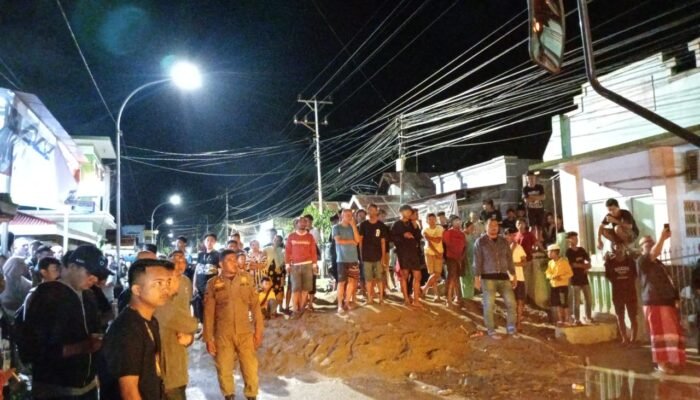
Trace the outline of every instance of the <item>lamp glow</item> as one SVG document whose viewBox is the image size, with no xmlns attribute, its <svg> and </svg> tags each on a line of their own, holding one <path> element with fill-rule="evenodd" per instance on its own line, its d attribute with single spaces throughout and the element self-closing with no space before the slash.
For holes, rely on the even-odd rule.
<svg viewBox="0 0 700 400">
<path fill-rule="evenodd" d="M 192 90 L 200 88 L 202 85 L 202 77 L 198 68 L 193 64 L 184 61 L 182 62 L 178 62 L 171 67 L 170 75 L 172 80 L 175 85 L 184 90 Z"/>
<path fill-rule="evenodd" d="M 170 225 L 172 225 L 174 223 L 173 218 L 168 218 L 165 220 L 165 224 Z"/>
<path fill-rule="evenodd" d="M 181 204 L 182 200 L 181 196 L 176 194 L 174 195 L 173 195 L 169 198 L 169 202 L 173 205 L 177 206 Z"/>
</svg>

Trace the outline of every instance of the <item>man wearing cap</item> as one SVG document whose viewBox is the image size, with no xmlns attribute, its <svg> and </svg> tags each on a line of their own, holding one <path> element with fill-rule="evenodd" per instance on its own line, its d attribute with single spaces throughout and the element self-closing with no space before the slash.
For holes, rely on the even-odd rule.
<svg viewBox="0 0 700 400">
<path fill-rule="evenodd" d="M 545 275 L 550 281 L 551 288 L 550 295 L 550 305 L 553 309 L 553 314 L 557 315 L 557 325 L 562 326 L 567 325 L 568 309 L 568 289 L 570 278 L 574 275 L 567 258 L 560 255 L 560 246 L 556 244 L 548 245 L 547 252 L 550 259 Z"/>
<path fill-rule="evenodd" d="M 67 265 L 62 269 L 60 279 L 54 282 L 47 282 L 38 286 L 33 295 L 26 300 L 24 317 L 26 332 L 31 333 L 31 341 L 36 345 L 30 357 L 32 364 L 32 393 L 35 399 L 59 398 L 64 399 L 97 399 L 97 388 L 95 354 L 102 346 L 102 341 L 99 335 L 99 324 L 94 302 L 86 299 L 84 292 L 97 282 L 99 276 L 105 276 L 107 272 L 107 261 L 100 250 L 92 245 L 83 245 L 74 250 L 67 259 Z"/>
</svg>

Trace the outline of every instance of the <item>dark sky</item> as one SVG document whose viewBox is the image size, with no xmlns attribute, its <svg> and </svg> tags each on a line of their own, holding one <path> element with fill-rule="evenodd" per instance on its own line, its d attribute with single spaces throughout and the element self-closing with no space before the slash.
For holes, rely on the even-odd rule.
<svg viewBox="0 0 700 400">
<path fill-rule="evenodd" d="M 526 8 L 526 0 L 462 0 L 402 1 L 337 0 L 157 1 L 77 0 L 61 2 L 109 108 L 115 116 L 123 99 L 137 86 L 164 76 L 163 61 L 169 56 L 193 60 L 207 73 L 202 90 L 184 94 L 167 85 L 146 91 L 131 102 L 122 122 L 125 144 L 168 152 L 192 153 L 281 145 L 298 151 L 269 157 L 245 158 L 225 165 L 195 170 L 207 173 L 264 173 L 300 156 L 312 142 L 298 143 L 311 135 L 305 128 L 290 126 L 298 95 L 312 96 L 391 11 L 396 13 L 377 35 L 319 95 L 325 97 L 402 23 L 406 25 L 356 74 L 332 94 L 335 105 L 325 110 L 331 112 L 330 125 L 322 130 L 326 139 L 352 128 Z M 0 55 L 4 64 L 0 69 L 13 83 L 0 76 L 0 85 L 37 94 L 71 135 L 114 135 L 114 124 L 97 93 L 82 62 L 55 0 L 0 1 Z M 260 210 L 285 202 L 285 192 L 307 185 L 312 194 L 316 173 L 313 164 L 304 165 L 294 181 L 276 185 L 279 175 L 265 176 L 239 190 L 251 177 L 215 177 L 172 172 L 125 161 L 123 165 L 123 223 L 146 223 L 154 206 L 174 192 L 182 193 L 187 205 L 174 214 L 178 221 L 194 224 L 207 215 L 211 222 L 223 217 L 223 199 L 200 203 L 231 189 L 231 206 L 261 199 Z M 503 154 L 540 159 L 549 135 L 463 150 L 438 150 L 418 160 L 420 171 L 449 171 Z M 598 34 L 611 33 L 654 15 L 695 1 L 598 0 L 590 5 L 594 24 L 625 12 L 615 23 L 604 26 Z M 475 74 L 444 95 L 460 92 L 507 69 L 527 61 L 527 47 L 523 44 L 501 61 Z M 481 140 L 500 139 L 549 129 L 549 118 L 542 118 L 492 133 Z M 452 8 L 351 98 L 352 92 L 448 8 Z M 518 42 L 528 34 L 523 25 L 495 53 Z M 308 86 L 342 48 L 354 36 L 355 40 L 324 74 Z M 332 157 L 322 159 L 330 169 L 345 155 L 341 144 Z M 575 15 L 567 20 L 569 36 L 579 34 Z M 494 52 L 484 54 L 469 69 L 494 56 Z M 258 211 L 254 208 L 236 215 L 251 217 Z M 128 155 L 150 155 L 127 147 Z M 363 183 L 376 181 L 377 176 L 367 176 Z M 576 3 L 565 1 L 569 10 Z M 525 13 L 516 22 L 526 21 Z"/>
</svg>

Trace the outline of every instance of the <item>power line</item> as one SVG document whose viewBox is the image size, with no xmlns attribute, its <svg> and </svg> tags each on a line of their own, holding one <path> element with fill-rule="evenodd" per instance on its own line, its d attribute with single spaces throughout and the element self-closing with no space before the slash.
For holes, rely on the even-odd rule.
<svg viewBox="0 0 700 400">
<path fill-rule="evenodd" d="M 60 11 L 64 21 L 69 31 L 74 44 L 89 75 L 93 85 L 97 92 L 103 105 L 113 122 L 116 124 L 116 119 L 113 114 L 108 105 L 97 83 L 86 59 L 83 53 L 68 19 L 60 0 L 56 0 L 56 3 Z"/>
</svg>

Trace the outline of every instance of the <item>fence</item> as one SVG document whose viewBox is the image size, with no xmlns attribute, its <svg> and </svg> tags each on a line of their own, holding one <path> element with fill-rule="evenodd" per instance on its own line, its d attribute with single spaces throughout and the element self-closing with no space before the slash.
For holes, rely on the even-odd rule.
<svg viewBox="0 0 700 400">
<path fill-rule="evenodd" d="M 693 270 L 697 267 L 697 263 L 700 258 L 700 253 L 694 249 L 686 248 L 675 248 L 663 252 L 659 259 L 664 263 L 675 286 L 679 291 L 681 300 L 680 305 L 680 310 L 682 318 L 687 321 L 688 316 L 697 314 L 698 311 L 697 306 L 693 298 L 693 291 L 691 287 Z M 610 283 L 605 277 L 604 269 L 600 268 L 594 268 L 589 271 L 589 279 L 594 300 L 594 311 L 602 313 L 614 313 L 612 302 L 612 288 Z"/>
</svg>

